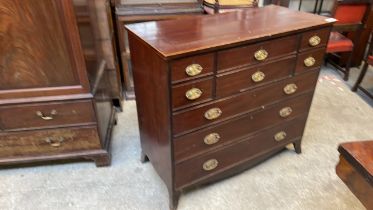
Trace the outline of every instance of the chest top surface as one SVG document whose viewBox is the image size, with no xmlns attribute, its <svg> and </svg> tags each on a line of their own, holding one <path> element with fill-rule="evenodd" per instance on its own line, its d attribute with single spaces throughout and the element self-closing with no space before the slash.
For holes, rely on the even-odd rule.
<svg viewBox="0 0 373 210">
<path fill-rule="evenodd" d="M 325 17 L 302 12 L 294 11 L 283 7 L 272 5 L 260 8 L 254 8 L 240 11 L 221 14 L 191 17 L 174 20 L 140 23 L 127 25 L 126 28 L 149 45 L 159 53 L 162 57 L 166 58 L 199 51 L 204 51 L 217 48 L 221 46 L 233 46 L 242 43 L 248 43 L 277 37 L 288 34 L 292 32 L 298 32 L 313 28 L 331 25 L 332 23 Z"/>
</svg>

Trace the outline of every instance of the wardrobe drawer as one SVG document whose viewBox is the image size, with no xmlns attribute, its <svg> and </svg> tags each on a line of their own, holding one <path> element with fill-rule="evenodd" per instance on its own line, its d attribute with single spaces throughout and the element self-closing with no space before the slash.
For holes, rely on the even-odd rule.
<svg viewBox="0 0 373 210">
<path fill-rule="evenodd" d="M 4 106 L 0 106 L 0 129 L 5 130 L 21 129 L 40 128 L 60 126 L 66 126 L 82 124 L 94 124 L 96 120 L 93 105 L 91 100 L 85 100 L 81 101 L 62 102 L 40 103 L 31 104 L 23 105 L 25 104 L 20 105 Z"/>
<path fill-rule="evenodd" d="M 313 91 L 317 81 L 319 71 L 311 71 L 311 72 L 277 82 L 269 86 L 257 88 L 251 91 L 247 91 L 229 98 L 219 100 L 200 106 L 178 112 L 173 113 L 173 134 L 175 137 L 185 133 L 193 131 L 202 127 L 218 123 L 222 121 L 259 108 L 266 105 L 288 98 L 292 96 L 299 95 L 305 92 Z"/>
<path fill-rule="evenodd" d="M 101 149 L 98 133 L 96 127 L 86 127 L 88 128 L 74 127 L 76 128 L 62 129 L 55 129 L 31 131 L 15 132 L 4 132 L 0 133 L 0 158 L 18 157 L 25 156 L 41 156 L 86 150 Z"/>
<path fill-rule="evenodd" d="M 218 174 L 223 171 L 243 163 L 248 160 L 256 158 L 256 156 L 274 149 L 281 146 L 284 146 L 288 143 L 302 136 L 306 120 L 306 117 L 300 117 L 288 122 L 263 131 L 245 140 L 230 146 L 224 147 L 214 151 L 183 162 L 175 165 L 175 183 L 177 188 L 199 181 L 207 176 L 211 177 L 212 174 Z"/>
<path fill-rule="evenodd" d="M 235 140 L 241 139 L 253 133 L 277 124 L 280 123 L 285 122 L 290 119 L 294 119 L 296 117 L 302 116 L 306 117 L 306 113 L 308 113 L 312 98 L 312 94 L 307 94 L 270 106 L 264 108 L 264 109 L 257 112 L 248 114 L 242 117 L 236 119 L 236 118 L 231 121 L 214 126 L 195 132 L 174 139 L 174 150 L 175 160 L 177 163 L 182 161 L 189 157 L 191 157 L 231 142 Z"/>
<path fill-rule="evenodd" d="M 208 77 L 210 78 L 199 80 L 194 80 L 185 84 L 178 85 L 172 87 L 172 105 L 174 109 L 176 108 L 185 107 L 197 104 L 201 102 L 212 100 L 212 91 L 213 81 L 212 77 Z"/>
<path fill-rule="evenodd" d="M 190 57 L 177 60 L 171 62 L 171 70 L 173 84 L 175 82 L 188 80 L 193 79 L 204 76 L 211 75 L 213 74 L 214 66 L 214 53 L 209 53 L 211 54 L 207 54 Z"/>
<path fill-rule="evenodd" d="M 320 68 L 324 59 L 325 52 L 325 48 L 318 49 L 301 53 L 298 56 L 295 73 L 301 73 L 312 69 L 319 68 Z"/>
<path fill-rule="evenodd" d="M 219 51 L 217 56 L 218 64 L 218 71 L 222 71 L 231 70 L 244 65 L 255 64 L 266 62 L 269 60 L 294 53 L 297 51 L 298 35 L 294 35 L 283 38 L 276 39 L 268 41 L 260 42 L 259 43 L 231 49 L 227 50 Z"/>
<path fill-rule="evenodd" d="M 218 75 L 216 81 L 216 92 L 217 98 L 221 98 L 236 93 L 244 91 L 251 87 L 254 87 L 258 85 L 262 85 L 278 79 L 289 77 L 292 75 L 295 66 L 296 60 L 295 56 L 279 61 L 272 62 L 264 65 L 257 66 L 250 68 L 244 68 L 237 71 L 231 71 L 224 74 Z"/>
<path fill-rule="evenodd" d="M 301 42 L 300 47 L 300 51 L 302 51 L 312 49 L 319 47 L 324 47 L 327 45 L 329 38 L 330 28 L 328 27 L 329 28 L 324 28 L 322 29 L 309 31 L 302 34 Z"/>
</svg>

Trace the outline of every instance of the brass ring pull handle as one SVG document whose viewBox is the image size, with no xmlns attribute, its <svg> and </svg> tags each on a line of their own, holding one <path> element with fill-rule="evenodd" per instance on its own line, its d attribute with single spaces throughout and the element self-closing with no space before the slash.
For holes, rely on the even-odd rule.
<svg viewBox="0 0 373 210">
<path fill-rule="evenodd" d="M 257 51 L 256 51 L 254 55 L 255 59 L 259 61 L 264 61 L 268 56 L 268 52 L 266 50 L 262 49 Z"/>
<path fill-rule="evenodd" d="M 203 168 L 205 171 L 210 171 L 214 169 L 218 166 L 218 161 L 215 159 L 209 159 L 211 160 L 207 160 L 205 163 L 204 161 Z"/>
<path fill-rule="evenodd" d="M 263 72 L 259 71 L 255 72 L 252 76 L 252 80 L 255 82 L 260 82 L 264 80 L 265 78 L 265 74 Z"/>
<path fill-rule="evenodd" d="M 203 70 L 203 67 L 201 65 L 197 64 L 192 64 L 188 66 L 187 66 L 185 70 L 186 74 L 191 77 L 199 75 Z"/>
<path fill-rule="evenodd" d="M 298 88 L 296 84 L 292 83 L 291 84 L 287 84 L 283 89 L 284 93 L 288 95 L 294 94 L 297 90 Z"/>
<path fill-rule="evenodd" d="M 279 112 L 279 115 L 283 118 L 285 118 L 291 115 L 292 111 L 293 111 L 291 107 L 286 107 L 282 108 Z"/>
<path fill-rule="evenodd" d="M 320 44 L 321 42 L 321 38 L 319 36 L 315 35 L 316 36 L 312 36 L 309 40 L 309 45 L 312 46 L 316 46 Z"/>
<path fill-rule="evenodd" d="M 314 57 L 311 56 L 307 58 L 304 60 L 304 65 L 307 67 L 311 67 L 315 65 L 316 61 Z"/>
<path fill-rule="evenodd" d="M 64 142 L 64 138 L 63 137 L 59 137 L 56 139 L 48 137 L 45 141 L 51 145 L 53 147 L 60 147 L 63 142 Z"/>
<path fill-rule="evenodd" d="M 204 142 L 206 145 L 212 145 L 217 143 L 218 141 L 219 143 L 220 138 L 221 138 L 219 134 L 217 133 L 210 133 L 212 134 L 208 134 L 206 137 L 205 135 Z"/>
<path fill-rule="evenodd" d="M 222 113 L 221 109 L 217 108 L 213 108 L 209 109 L 209 110 L 205 112 L 204 117 L 209 120 L 213 120 L 218 118 L 220 117 Z"/>
<path fill-rule="evenodd" d="M 45 115 L 43 112 L 39 111 L 36 112 L 36 115 L 42 119 L 47 121 L 49 120 L 53 120 L 54 118 L 53 116 L 57 115 L 57 111 L 56 110 L 52 110 L 49 116 Z"/>
<path fill-rule="evenodd" d="M 287 135 L 286 132 L 282 131 L 279 132 L 274 135 L 274 137 L 275 141 L 279 142 L 285 139 Z"/>
<path fill-rule="evenodd" d="M 195 100 L 201 97 L 202 93 L 203 93 L 202 90 L 201 90 L 197 88 L 193 88 L 189 90 L 185 93 L 186 98 L 189 100 Z"/>
</svg>

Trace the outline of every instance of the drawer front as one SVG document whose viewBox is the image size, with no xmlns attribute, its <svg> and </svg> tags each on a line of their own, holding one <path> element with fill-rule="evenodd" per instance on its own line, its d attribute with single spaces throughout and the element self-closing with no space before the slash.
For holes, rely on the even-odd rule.
<svg viewBox="0 0 373 210">
<path fill-rule="evenodd" d="M 208 54 L 190 57 L 174 61 L 171 64 L 172 77 L 172 81 L 175 82 L 183 81 L 192 79 L 213 74 L 214 68 L 214 54 L 212 54 L 214 53 Z"/>
<path fill-rule="evenodd" d="M 212 85 L 213 81 L 212 77 L 209 77 L 209 78 L 201 80 L 195 80 L 186 84 L 175 86 L 172 87 L 172 97 L 173 109 L 178 108 L 185 107 L 197 104 L 203 102 L 207 101 L 212 100 Z"/>
<path fill-rule="evenodd" d="M 294 77 L 283 81 L 277 82 L 270 86 L 266 86 L 242 93 L 230 98 L 216 101 L 209 104 L 193 108 L 189 110 L 184 110 L 180 112 L 175 112 L 173 115 L 173 134 L 175 137 L 209 125 L 215 124 L 243 113 L 248 112 L 271 103 L 310 91 L 314 90 L 317 80 L 319 71 L 311 71 L 311 72 Z"/>
<path fill-rule="evenodd" d="M 197 155 L 239 139 L 241 139 L 250 134 L 282 122 L 285 122 L 296 117 L 307 115 L 312 99 L 312 94 L 307 94 L 274 105 L 269 107 L 265 107 L 265 109 L 257 112 L 246 115 L 238 119 L 235 119 L 229 122 L 225 123 L 182 136 L 174 139 L 174 153 L 176 162 L 182 161 L 189 157 Z"/>
<path fill-rule="evenodd" d="M 307 32 L 303 33 L 302 35 L 300 47 L 300 51 L 302 51 L 312 49 L 319 47 L 324 47 L 327 45 L 329 38 L 330 30 L 332 29 L 328 28 L 324 28 L 319 30 L 314 30 Z"/>
<path fill-rule="evenodd" d="M 266 130 L 248 139 L 227 147 L 222 148 L 214 151 L 183 162 L 175 166 L 175 183 L 177 188 L 182 187 L 192 183 L 193 182 L 198 181 L 207 176 L 211 176 L 213 174 L 217 174 L 232 167 L 249 160 L 262 153 L 270 151 L 278 147 L 284 146 L 288 143 L 302 136 L 306 120 L 306 117 L 300 117 L 289 122 Z M 285 135 L 281 135 L 280 132 L 284 132 Z"/>
<path fill-rule="evenodd" d="M 298 56 L 295 73 L 301 73 L 312 69 L 319 68 L 320 68 L 324 59 L 325 49 L 326 48 L 322 48 L 316 50 L 304 52 L 298 55 Z"/>
<path fill-rule="evenodd" d="M 236 93 L 244 91 L 251 87 L 254 87 L 258 85 L 262 85 L 272 81 L 291 76 L 294 70 L 296 60 L 294 55 L 293 57 L 282 60 L 251 68 L 242 69 L 236 72 L 230 72 L 217 76 L 216 85 L 216 97 L 221 98 Z"/>
<path fill-rule="evenodd" d="M 32 131 L 14 132 L 4 132 L 0 133 L 0 158 L 18 157 L 27 156 L 39 156 L 49 155 L 86 150 L 100 149 L 101 147 L 96 127 L 91 127 L 87 128 L 80 128 L 58 129 Z"/>
<path fill-rule="evenodd" d="M 83 101 L 78 101 L 58 103 L 40 103 L 25 105 L 20 105 L 6 106 L 0 107 L 0 128 L 4 130 L 21 129 L 38 128 L 60 126 L 95 123 L 96 122 L 94 108 L 91 100 L 85 100 Z"/>
<path fill-rule="evenodd" d="M 257 44 L 254 44 L 243 47 L 235 48 L 218 52 L 217 58 L 218 60 L 218 71 L 222 71 L 231 70 L 244 65 L 257 64 L 265 62 L 272 59 L 277 58 L 281 56 L 285 56 L 296 52 L 297 48 L 298 36 L 294 35 L 288 37 L 276 39 L 274 40 L 261 42 Z M 259 52 L 260 50 L 264 50 L 265 52 Z M 262 54 L 266 52 L 268 56 Z M 255 54 L 258 53 L 257 59 Z M 264 60 L 257 60 L 262 59 Z"/>
</svg>

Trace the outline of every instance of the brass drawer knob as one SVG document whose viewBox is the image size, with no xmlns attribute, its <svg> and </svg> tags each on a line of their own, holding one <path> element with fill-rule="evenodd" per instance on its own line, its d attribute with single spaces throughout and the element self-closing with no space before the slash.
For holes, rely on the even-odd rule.
<svg viewBox="0 0 373 210">
<path fill-rule="evenodd" d="M 205 163 L 204 161 L 203 168 L 205 171 L 210 171 L 214 169 L 218 166 L 218 160 L 214 159 L 209 159 L 211 160 L 207 160 Z"/>
<path fill-rule="evenodd" d="M 53 120 L 55 115 L 57 115 L 57 111 L 56 110 L 52 110 L 50 113 L 50 115 L 45 115 L 43 112 L 39 111 L 36 112 L 36 115 L 42 119 L 47 121 L 49 120 Z"/>
<path fill-rule="evenodd" d="M 48 138 L 45 139 L 45 141 L 51 145 L 53 147 L 60 147 L 62 143 L 63 143 L 65 139 L 63 137 L 53 138 L 48 137 Z"/>
<path fill-rule="evenodd" d="M 320 44 L 321 42 L 321 38 L 319 36 L 315 35 L 316 36 L 312 36 L 309 40 L 309 45 L 312 46 L 316 46 Z"/>
<path fill-rule="evenodd" d="M 274 135 L 275 142 L 276 141 L 278 142 L 284 140 L 285 139 L 287 135 L 286 132 L 282 131 L 279 132 Z"/>
<path fill-rule="evenodd" d="M 208 134 L 206 137 L 205 135 L 204 142 L 206 145 L 212 145 L 217 143 L 218 141 L 219 143 L 220 138 L 221 138 L 219 134 L 217 133 L 210 133 L 212 134 Z"/>
<path fill-rule="evenodd" d="M 284 93 L 288 95 L 290 95 L 296 92 L 298 88 L 296 84 L 292 83 L 291 84 L 287 84 L 283 89 Z"/>
<path fill-rule="evenodd" d="M 315 58 L 311 56 L 309 57 L 304 60 L 304 64 L 306 67 L 310 67 L 314 65 L 316 62 Z"/>
<path fill-rule="evenodd" d="M 265 60 L 268 56 L 268 52 L 266 50 L 262 49 L 257 51 L 256 51 L 254 55 L 255 59 L 259 61 L 261 61 Z"/>
<path fill-rule="evenodd" d="M 220 117 L 222 113 L 221 109 L 217 108 L 213 108 L 209 109 L 208 111 L 206 111 L 204 115 L 206 119 L 211 120 L 212 120 L 216 119 Z"/>
<path fill-rule="evenodd" d="M 252 76 L 252 80 L 255 82 L 260 82 L 264 80 L 265 78 L 265 74 L 263 72 L 259 71 L 255 72 Z"/>
<path fill-rule="evenodd" d="M 203 70 L 203 67 L 201 65 L 197 64 L 192 64 L 188 66 L 187 66 L 185 70 L 185 71 L 187 75 L 193 77 L 191 76 L 196 76 L 200 74 Z"/>
<path fill-rule="evenodd" d="M 202 90 L 201 90 L 197 88 L 193 88 L 189 90 L 185 93 L 186 98 L 189 100 L 195 100 L 201 97 L 202 93 L 203 93 Z"/>
<path fill-rule="evenodd" d="M 285 118 L 291 115 L 292 111 L 293 111 L 291 107 L 286 107 L 282 108 L 279 112 L 279 115 L 284 118 Z"/>
</svg>

